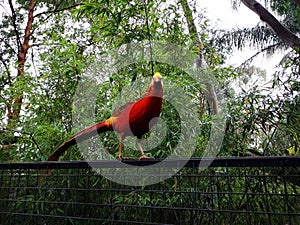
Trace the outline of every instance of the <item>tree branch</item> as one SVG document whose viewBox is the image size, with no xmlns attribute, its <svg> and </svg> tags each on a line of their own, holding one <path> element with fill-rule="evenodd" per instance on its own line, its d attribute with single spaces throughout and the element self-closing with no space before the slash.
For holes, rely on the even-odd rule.
<svg viewBox="0 0 300 225">
<path fill-rule="evenodd" d="M 300 46 L 300 40 L 297 36 L 292 33 L 277 20 L 268 10 L 264 8 L 261 4 L 254 0 L 241 0 L 244 5 L 246 6 L 258 15 L 259 15 L 260 19 L 268 24 L 273 30 L 280 39 L 291 48 L 299 48 Z M 299 0 L 297 0 L 298 3 Z"/>
<path fill-rule="evenodd" d="M 296 4 L 299 9 L 300 7 L 300 0 L 294 0 L 294 1 Z"/>
<path fill-rule="evenodd" d="M 74 8 L 78 7 L 79 6 L 83 4 L 80 3 L 79 3 L 63 8 L 59 8 L 61 9 L 55 8 L 57 9 L 42 12 L 35 15 L 34 17 L 38 17 L 45 14 L 57 13 L 60 12 Z"/>
<path fill-rule="evenodd" d="M 35 6 L 35 4 L 34 0 L 30 0 L 29 5 L 29 9 L 27 22 L 24 34 L 24 38 L 23 42 L 19 48 L 20 48 L 18 52 L 18 62 L 17 60 L 18 66 L 17 81 L 24 77 L 24 68 L 26 60 L 26 56 L 28 52 L 29 47 L 30 47 L 29 43 L 31 34 L 32 27 L 34 19 L 33 15 Z M 8 125 L 11 125 L 12 120 L 17 120 L 20 114 L 23 101 L 23 91 L 21 90 L 17 90 L 16 97 L 13 101 L 13 103 L 7 105 L 8 117 Z"/>
<path fill-rule="evenodd" d="M 9 4 L 12 14 L 12 25 L 13 25 L 16 36 L 16 38 L 18 49 L 21 47 L 21 41 L 20 37 L 16 23 L 16 15 L 12 1 L 13 0 L 9 0 Z"/>
<path fill-rule="evenodd" d="M 276 43 L 272 45 L 266 47 L 262 49 L 261 49 L 249 58 L 246 60 L 239 66 L 236 68 L 242 68 L 246 66 L 248 64 L 252 62 L 254 58 L 258 56 L 260 54 L 264 52 L 269 51 L 283 44 L 282 43 L 281 41 L 280 43 Z"/>
<path fill-rule="evenodd" d="M 13 47 L 3 38 L 0 38 L 0 41 L 4 43 L 16 56 L 17 54 L 17 53 Z"/>
<path fill-rule="evenodd" d="M 8 71 L 9 73 L 9 66 L 3 58 L 2 55 L 2 53 L 0 53 L 0 60 L 4 66 L 7 73 Z"/>
</svg>

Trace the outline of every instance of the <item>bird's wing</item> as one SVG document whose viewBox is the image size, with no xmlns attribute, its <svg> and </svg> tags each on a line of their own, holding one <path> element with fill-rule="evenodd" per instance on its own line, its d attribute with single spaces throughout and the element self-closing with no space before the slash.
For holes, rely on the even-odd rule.
<svg viewBox="0 0 300 225">
<path fill-rule="evenodd" d="M 112 117 L 117 117 L 128 108 L 131 108 L 132 106 L 135 102 L 129 102 L 116 109 L 115 110 L 112 115 Z"/>
</svg>

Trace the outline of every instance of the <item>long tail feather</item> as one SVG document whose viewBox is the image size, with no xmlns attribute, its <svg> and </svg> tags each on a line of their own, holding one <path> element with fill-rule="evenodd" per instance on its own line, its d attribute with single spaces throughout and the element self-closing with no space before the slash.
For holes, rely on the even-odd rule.
<svg viewBox="0 0 300 225">
<path fill-rule="evenodd" d="M 112 126 L 113 117 L 109 119 L 104 121 L 90 126 L 77 133 L 72 137 L 60 145 L 58 149 L 50 155 L 47 161 L 58 161 L 60 156 L 68 149 L 72 146 L 85 140 L 100 133 L 113 130 L 113 124 Z M 39 185 L 40 187 L 44 181 L 45 177 L 45 176 L 50 174 L 50 169 L 45 170 L 44 172 L 40 171 L 40 173 L 44 175 L 42 176 Z"/>
<path fill-rule="evenodd" d="M 50 155 L 47 161 L 58 161 L 59 157 L 68 149 L 72 146 L 85 140 L 100 133 L 102 133 L 108 131 L 112 131 L 113 129 L 112 122 L 111 124 L 110 119 L 104 121 L 90 126 L 77 133 L 72 137 L 60 145 L 58 149 Z"/>
</svg>

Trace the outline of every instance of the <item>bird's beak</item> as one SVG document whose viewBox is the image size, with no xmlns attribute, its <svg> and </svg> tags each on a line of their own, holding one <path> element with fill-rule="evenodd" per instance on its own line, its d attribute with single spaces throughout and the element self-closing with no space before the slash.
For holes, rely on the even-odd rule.
<svg viewBox="0 0 300 225">
<path fill-rule="evenodd" d="M 153 78 L 154 83 L 156 83 L 161 82 L 161 78 Z"/>
<path fill-rule="evenodd" d="M 156 72 L 153 76 L 153 83 L 156 88 L 162 88 L 162 77 L 160 73 Z"/>
<path fill-rule="evenodd" d="M 161 89 L 162 87 L 162 79 L 160 78 L 153 78 L 153 83 L 155 88 L 157 89 Z"/>
</svg>

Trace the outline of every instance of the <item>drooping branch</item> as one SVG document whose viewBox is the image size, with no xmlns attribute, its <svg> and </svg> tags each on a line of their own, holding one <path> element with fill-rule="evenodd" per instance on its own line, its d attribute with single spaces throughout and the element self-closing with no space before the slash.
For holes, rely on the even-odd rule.
<svg viewBox="0 0 300 225">
<path fill-rule="evenodd" d="M 275 44 L 268 46 L 262 49 L 261 49 L 249 58 L 246 60 L 239 66 L 236 68 L 242 68 L 249 65 L 253 60 L 255 58 L 259 55 L 265 52 L 271 51 L 274 52 L 276 48 L 280 47 L 281 43 L 275 43 Z"/>
<path fill-rule="evenodd" d="M 292 33 L 277 20 L 270 12 L 259 3 L 257 1 L 253 0 L 241 0 L 244 5 L 246 6 L 258 15 L 259 15 L 260 19 L 268 24 L 273 30 L 280 39 L 287 45 L 292 48 L 299 48 L 300 46 L 300 40 L 297 36 Z M 299 0 L 297 0 L 298 3 Z"/>
</svg>

